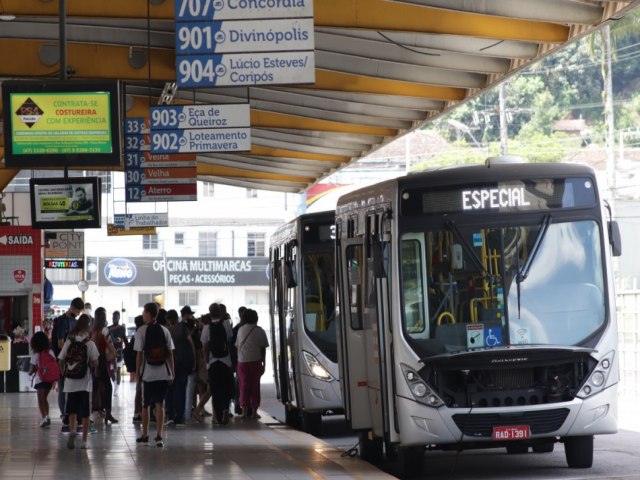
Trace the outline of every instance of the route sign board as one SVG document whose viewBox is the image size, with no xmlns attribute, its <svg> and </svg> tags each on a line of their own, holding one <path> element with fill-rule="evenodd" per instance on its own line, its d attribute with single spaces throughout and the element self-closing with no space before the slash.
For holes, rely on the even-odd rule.
<svg viewBox="0 0 640 480">
<path fill-rule="evenodd" d="M 204 105 L 180 105 L 152 107 L 150 111 L 151 130 L 172 129 L 205 128 L 217 128 L 250 127 L 250 107 L 248 103 L 242 104 Z"/>
<path fill-rule="evenodd" d="M 188 183 L 190 184 L 136 185 L 126 186 L 126 194 L 127 202 L 151 202 L 174 201 L 193 201 L 197 200 L 197 183 Z"/>
<path fill-rule="evenodd" d="M 168 213 L 142 213 L 140 214 L 114 214 L 114 225 L 118 227 L 123 227 L 126 229 L 137 227 L 169 227 Z"/>
<path fill-rule="evenodd" d="M 283 84 L 296 84 L 313 83 L 315 79 L 315 65 L 314 50 L 306 51 L 263 53 L 225 54 L 181 56 L 176 57 L 177 82 L 180 87 L 188 88 L 228 86 Z"/>
<path fill-rule="evenodd" d="M 251 147 L 250 128 L 220 128 L 218 129 L 201 129 L 167 130 L 153 131 L 151 135 L 151 144 L 152 152 L 157 153 L 194 153 L 242 151 L 250 151 Z"/>
<path fill-rule="evenodd" d="M 182 88 L 284 84 L 307 84 L 315 81 L 313 0 L 244 1 L 232 0 L 175 0 L 176 48 L 176 84 Z"/>
<path fill-rule="evenodd" d="M 314 23 L 313 18 L 302 18 L 300 19 L 285 19 L 210 22 L 180 23 L 176 24 L 176 55 L 198 54 L 290 51 L 314 50 Z"/>
<path fill-rule="evenodd" d="M 256 1 L 218 0 L 174 0 L 175 22 L 184 22 L 224 20 L 263 19 L 313 17 L 313 0 L 297 0 L 265 1 L 260 2 Z"/>
</svg>

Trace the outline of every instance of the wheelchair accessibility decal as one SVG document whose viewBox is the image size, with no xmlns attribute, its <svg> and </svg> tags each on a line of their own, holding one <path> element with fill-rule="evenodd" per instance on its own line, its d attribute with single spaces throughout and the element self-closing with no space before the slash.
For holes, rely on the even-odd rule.
<svg viewBox="0 0 640 480">
<path fill-rule="evenodd" d="M 487 327 L 483 324 L 474 323 L 466 325 L 467 344 L 467 348 L 471 349 L 473 348 L 494 347 L 503 345 L 502 328 L 498 326 Z"/>
</svg>

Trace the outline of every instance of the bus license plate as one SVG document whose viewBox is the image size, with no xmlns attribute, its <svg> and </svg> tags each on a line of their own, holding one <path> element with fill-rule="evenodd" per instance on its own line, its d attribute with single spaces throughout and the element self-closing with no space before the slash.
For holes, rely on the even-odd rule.
<svg viewBox="0 0 640 480">
<path fill-rule="evenodd" d="M 514 440 L 524 440 L 530 438 L 530 429 L 528 425 L 516 425 L 514 426 L 497 426 L 493 427 L 493 440 L 505 440 L 509 441 Z"/>
</svg>

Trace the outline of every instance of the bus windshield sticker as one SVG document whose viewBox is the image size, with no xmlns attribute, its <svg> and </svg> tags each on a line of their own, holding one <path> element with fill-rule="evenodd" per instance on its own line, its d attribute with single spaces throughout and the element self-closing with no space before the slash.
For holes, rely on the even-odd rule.
<svg viewBox="0 0 640 480">
<path fill-rule="evenodd" d="M 471 323 L 466 325 L 467 342 L 467 346 L 469 349 L 474 348 L 480 348 L 485 346 L 484 343 L 485 336 L 484 333 L 484 324 Z"/>
<path fill-rule="evenodd" d="M 473 233 L 472 239 L 474 248 L 475 247 L 482 247 L 483 243 L 483 238 L 482 233 L 478 232 L 477 233 Z"/>
</svg>

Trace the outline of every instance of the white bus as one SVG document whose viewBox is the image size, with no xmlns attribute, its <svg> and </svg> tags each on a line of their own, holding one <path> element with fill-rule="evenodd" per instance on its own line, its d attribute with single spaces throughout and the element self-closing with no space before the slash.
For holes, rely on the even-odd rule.
<svg viewBox="0 0 640 480">
<path fill-rule="evenodd" d="M 272 236 L 270 242 L 270 306 L 272 358 L 277 396 L 284 405 L 287 423 L 313 434 L 320 434 L 323 415 L 343 413 L 338 376 L 335 307 L 335 252 L 334 211 L 303 215 L 279 228 Z"/>
<path fill-rule="evenodd" d="M 360 456 L 373 461 L 385 453 L 398 458 L 403 475 L 420 474 L 425 450 L 505 447 L 508 453 L 551 452 L 556 442 L 563 442 L 569 467 L 588 468 L 593 464 L 593 435 L 617 432 L 617 339 L 611 254 L 620 255 L 618 224 L 608 219 L 596 186 L 595 173 L 587 166 L 554 164 L 489 164 L 446 168 L 387 181 L 340 197 L 336 210 L 336 226 L 340 321 L 338 341 L 340 375 L 346 418 L 360 437 Z"/>
</svg>

